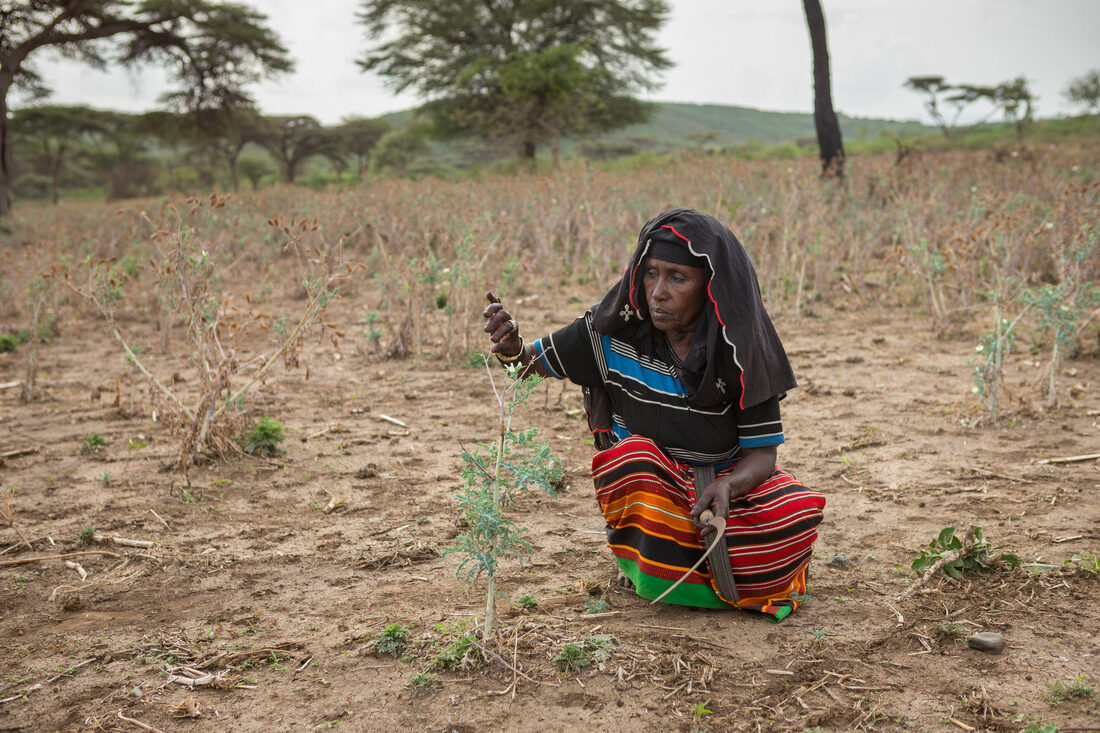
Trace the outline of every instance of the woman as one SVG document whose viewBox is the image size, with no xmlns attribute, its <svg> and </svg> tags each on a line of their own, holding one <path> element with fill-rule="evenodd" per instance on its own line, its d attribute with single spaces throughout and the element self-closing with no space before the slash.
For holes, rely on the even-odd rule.
<svg viewBox="0 0 1100 733">
<path fill-rule="evenodd" d="M 503 364 L 516 363 L 543 376 L 570 380 L 585 388 L 585 405 L 598 450 L 591 465 L 597 498 L 607 523 L 608 542 L 623 574 L 642 598 L 654 599 L 672 588 L 663 601 L 698 607 L 753 609 L 780 620 L 797 608 L 806 590 L 806 573 L 825 498 L 775 466 L 776 447 L 784 441 L 778 402 L 796 385 L 791 366 L 761 300 L 756 275 L 746 252 L 729 229 L 712 217 L 692 210 L 676 209 L 662 213 L 642 227 L 634 255 L 621 281 L 595 306 L 570 325 L 525 346 L 517 322 L 491 293 L 484 314 L 493 352 Z M 706 564 L 671 588 L 697 561 L 705 550 L 700 517 L 706 509 L 726 519 L 724 552 L 712 552 Z"/>
</svg>

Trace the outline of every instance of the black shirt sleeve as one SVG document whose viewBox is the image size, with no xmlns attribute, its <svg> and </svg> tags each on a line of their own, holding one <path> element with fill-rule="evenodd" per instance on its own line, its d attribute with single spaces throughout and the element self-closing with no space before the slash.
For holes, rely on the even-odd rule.
<svg viewBox="0 0 1100 733">
<path fill-rule="evenodd" d="M 557 379 L 567 379 L 581 386 L 594 387 L 603 385 L 601 362 L 597 355 L 602 354 L 601 337 L 592 329 L 590 313 L 586 313 L 568 325 L 535 342 L 536 356 L 549 375 Z"/>
</svg>

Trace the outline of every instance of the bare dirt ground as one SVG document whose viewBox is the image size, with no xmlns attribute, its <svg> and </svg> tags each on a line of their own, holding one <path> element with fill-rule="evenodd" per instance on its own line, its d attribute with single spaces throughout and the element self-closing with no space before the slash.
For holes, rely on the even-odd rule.
<svg viewBox="0 0 1100 733">
<path fill-rule="evenodd" d="M 653 606 L 618 587 L 587 473 L 591 452 L 575 387 L 546 384 L 516 419 L 539 429 L 568 467 L 559 496 L 525 495 L 512 508 L 535 550 L 523 568 L 511 560 L 500 575 L 500 587 L 513 599 L 526 592 L 541 601 L 533 612 L 502 614 L 497 659 L 486 665 L 437 671 L 434 690 L 408 686 L 484 609 L 484 584 L 469 588 L 454 574 L 459 558 L 440 554 L 455 537 L 462 445 L 493 439 L 496 411 L 486 373 L 433 358 L 428 344 L 410 361 L 371 360 L 351 346 L 307 350 L 308 371 L 278 372 L 261 391 L 256 413 L 278 417 L 288 429 L 285 455 L 276 459 L 244 458 L 193 470 L 188 486 L 180 473 L 158 471 L 174 454 L 177 442 L 143 410 L 128 418 L 114 405 L 117 377 L 127 369 L 97 320 L 69 321 L 41 354 L 46 401 L 24 406 L 13 389 L 0 392 L 0 453 L 34 449 L 0 464 L 2 487 L 14 489 L 15 522 L 34 547 L 29 551 L 12 528 L 0 524 L 1 562 L 103 548 L 116 554 L 73 557 L 89 574 L 85 581 L 61 559 L 0 566 L 0 731 L 408 729 L 434 731 L 517 730 L 1022 730 L 1030 722 L 1094 731 L 1100 723 L 1096 698 L 1081 691 L 1100 682 L 1100 579 L 1064 561 L 1100 551 L 1097 462 L 1038 465 L 1036 459 L 1094 453 L 1100 445 L 1100 364 L 1088 357 L 1064 362 L 1062 381 L 1077 386 L 1058 411 L 1016 410 L 994 426 L 975 426 L 976 403 L 969 393 L 973 340 L 940 340 L 909 310 L 852 304 L 852 311 L 818 307 L 812 316 L 776 318 L 802 385 L 783 403 L 788 442 L 780 451 L 780 464 L 828 495 L 828 504 L 811 570 L 809 603 L 778 626 L 751 614 Z M 905 601 L 893 601 L 916 577 L 909 563 L 943 527 L 980 525 L 995 544 L 1054 568 L 935 578 Z M 577 291 L 532 298 L 517 310 L 529 335 L 566 322 L 599 293 Z M 612 634 L 619 643 L 607 660 L 565 675 L 549 661 L 565 644 L 587 634 Z M 1038 406 L 1037 358 L 1025 354 L 1010 365 L 1008 390 Z M 372 639 L 395 621 L 412 627 L 405 656 L 373 654 Z M 151 549 L 82 546 L 77 537 L 90 525 L 100 532 L 156 542 Z M 1001 632 L 1009 641 L 1002 655 L 968 649 L 957 636 L 978 630 Z M 349 297 L 325 315 L 355 333 L 362 305 Z M 0 383 L 22 378 L 22 351 L 0 355 Z M 215 674 L 219 684 L 191 689 L 167 678 Z M 109 440 L 101 453 L 81 454 L 82 443 L 93 432 Z M 163 373 L 189 374 L 181 360 L 158 362 Z M 126 324 L 153 343 L 152 323 Z M 851 559 L 845 570 L 825 566 L 839 552 Z M 599 614 L 584 613 L 601 594 L 610 606 Z M 347 502 L 326 514 L 332 498 Z"/>
</svg>

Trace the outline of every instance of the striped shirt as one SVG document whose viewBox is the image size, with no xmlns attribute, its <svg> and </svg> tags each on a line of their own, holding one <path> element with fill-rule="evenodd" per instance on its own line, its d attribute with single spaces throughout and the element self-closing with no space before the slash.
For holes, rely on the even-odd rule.
<svg viewBox="0 0 1100 733">
<path fill-rule="evenodd" d="M 613 335 L 601 335 L 593 330 L 590 313 L 535 343 L 536 355 L 549 375 L 557 379 L 567 379 L 581 386 L 606 389 L 612 404 L 612 431 L 617 441 L 634 434 L 650 438 L 675 458 L 690 463 L 722 463 L 740 457 L 740 449 L 773 446 L 784 442 L 778 397 L 744 409 L 738 409 L 739 384 L 720 384 L 729 399 L 720 405 L 703 407 L 692 404 L 673 364 L 655 356 L 648 356 L 634 344 Z"/>
</svg>

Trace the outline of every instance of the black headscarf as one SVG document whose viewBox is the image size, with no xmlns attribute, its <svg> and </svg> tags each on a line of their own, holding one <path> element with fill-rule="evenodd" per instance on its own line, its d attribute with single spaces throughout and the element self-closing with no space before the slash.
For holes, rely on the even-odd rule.
<svg viewBox="0 0 1100 733">
<path fill-rule="evenodd" d="M 740 380 L 739 408 L 747 408 L 777 396 L 781 398 L 797 384 L 790 363 L 762 302 L 756 273 L 746 252 L 730 229 L 713 217 L 690 209 L 673 209 L 658 215 L 645 224 L 640 231 L 637 247 L 623 277 L 592 310 L 592 324 L 599 334 L 610 334 L 626 329 L 640 336 L 649 331 L 656 351 L 667 350 L 667 344 L 650 322 L 642 280 L 643 264 L 654 241 L 678 242 L 695 256 L 703 259 L 709 268 L 708 299 L 696 329 L 684 371 L 685 385 L 694 392 L 692 400 L 698 404 L 712 404 L 729 392 L 725 387 L 731 379 Z"/>
</svg>

